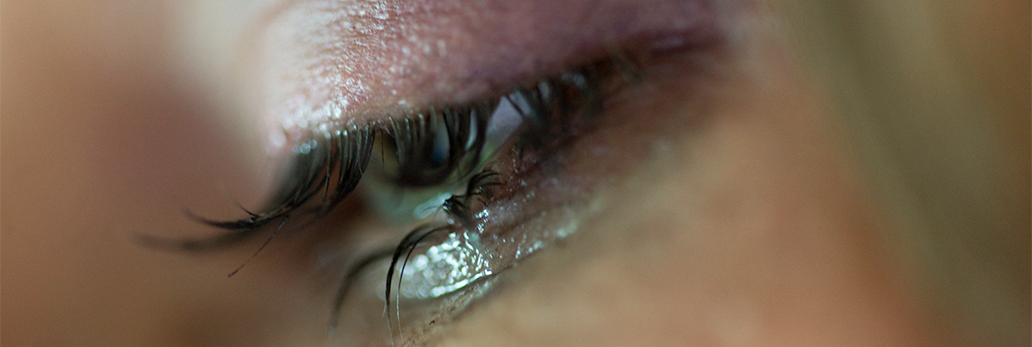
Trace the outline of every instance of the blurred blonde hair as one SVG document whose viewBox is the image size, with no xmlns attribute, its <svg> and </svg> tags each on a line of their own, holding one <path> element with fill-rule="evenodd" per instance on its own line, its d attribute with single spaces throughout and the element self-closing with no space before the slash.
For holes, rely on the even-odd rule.
<svg viewBox="0 0 1032 347">
<path fill-rule="evenodd" d="M 891 223 L 883 237 L 919 285 L 918 291 L 934 309 L 928 313 L 940 318 L 971 345 L 1029 345 L 1030 299 L 1030 146 L 1030 4 L 1027 0 L 976 2 L 953 0 L 898 1 L 894 0 L 845 1 L 800 0 L 784 3 L 794 33 L 819 80 L 830 93 L 834 110 L 840 113 L 874 197 Z"/>
</svg>

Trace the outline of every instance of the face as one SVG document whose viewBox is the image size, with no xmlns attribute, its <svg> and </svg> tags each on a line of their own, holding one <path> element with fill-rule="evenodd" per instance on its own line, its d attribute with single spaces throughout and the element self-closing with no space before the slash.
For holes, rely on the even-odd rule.
<svg viewBox="0 0 1032 347">
<path fill-rule="evenodd" d="M 887 222 L 872 199 L 846 131 L 790 33 L 780 4 L 761 1 L 385 1 L 204 1 L 23 2 L 8 3 L 4 43 L 3 176 L 4 344 L 17 345 L 298 345 L 411 343 L 457 345 L 938 345 L 951 339 L 915 294 L 914 283 L 881 240 Z"/>
</svg>

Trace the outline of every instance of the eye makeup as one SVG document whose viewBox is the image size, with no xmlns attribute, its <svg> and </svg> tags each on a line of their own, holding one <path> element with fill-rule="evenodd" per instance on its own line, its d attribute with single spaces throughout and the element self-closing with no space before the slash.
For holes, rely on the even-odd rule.
<svg viewBox="0 0 1032 347">
<path fill-rule="evenodd" d="M 333 34 L 345 29 L 359 32 L 349 46 L 374 36 L 388 39 L 380 46 L 343 54 L 335 48 L 319 53 L 301 53 L 318 57 L 295 70 L 287 81 L 312 72 L 312 66 L 334 66 L 303 78 L 304 84 L 285 83 L 290 98 L 274 92 L 269 100 L 287 100 L 303 107 L 286 110 L 271 107 L 272 112 L 284 114 L 279 122 L 290 159 L 289 169 L 266 209 L 226 222 L 194 217 L 226 232 L 210 239 L 182 241 L 180 249 L 209 249 L 235 244 L 273 229 L 258 252 L 282 229 L 327 216 L 347 199 L 357 199 L 373 213 L 355 216 L 415 227 L 396 242 L 350 256 L 332 308 L 331 327 L 349 307 L 368 307 L 353 300 L 378 302 L 386 308 L 387 331 L 390 341 L 449 318 L 490 286 L 491 278 L 541 249 L 550 248 L 577 230 L 580 220 L 589 217 L 605 197 L 590 186 L 604 179 L 614 163 L 608 158 L 596 167 L 582 159 L 608 155 L 606 146 L 576 146 L 584 137 L 607 137 L 635 122 L 654 122 L 647 119 L 616 119 L 607 112 L 628 97 L 623 91 L 634 88 L 649 65 L 713 46 L 719 40 L 705 19 L 702 2 L 656 2 L 658 7 L 626 15 L 594 13 L 590 2 L 574 1 L 567 5 L 535 5 L 534 13 L 549 13 L 529 23 L 583 22 L 584 26 L 568 32 L 556 24 L 526 29 L 526 18 L 515 22 L 499 18 L 502 28 L 528 36 L 459 30 L 482 43 L 451 44 L 455 38 L 436 40 L 438 50 L 406 51 L 397 34 L 430 13 L 443 13 L 442 21 L 461 17 L 467 11 L 441 12 L 437 7 L 409 13 L 390 7 L 376 9 L 323 7 L 318 9 L 339 14 L 313 22 Z M 493 2 L 471 2 L 489 8 L 475 15 L 480 21 L 508 5 L 514 17 L 528 14 L 530 9 Z M 345 75 L 364 81 L 361 88 L 349 89 L 333 84 Z M 637 7 L 612 0 L 600 8 L 623 10 Z M 573 8 L 573 13 L 542 12 L 541 7 Z M 423 27 L 421 42 L 442 33 Z M 340 20 L 345 17 L 363 21 L 359 30 Z M 418 58 L 394 59 L 400 53 Z M 383 66 L 383 58 L 399 64 Z"/>
</svg>

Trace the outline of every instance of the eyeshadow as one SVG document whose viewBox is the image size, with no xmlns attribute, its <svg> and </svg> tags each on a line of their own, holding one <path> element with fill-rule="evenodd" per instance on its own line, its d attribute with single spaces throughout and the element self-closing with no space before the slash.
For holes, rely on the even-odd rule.
<svg viewBox="0 0 1032 347">
<path fill-rule="evenodd" d="M 500 93 L 537 76 L 559 73 L 562 69 L 611 54 L 611 49 L 633 45 L 663 45 L 666 50 L 711 39 L 714 25 L 709 2 L 700 0 L 678 2 L 648 1 L 627 4 L 617 1 L 559 1 L 541 0 L 519 1 L 476 0 L 472 1 L 394 1 L 362 3 L 316 1 L 295 3 L 279 12 L 266 32 L 260 51 L 268 87 L 263 91 L 264 111 L 280 146 L 291 147 L 316 134 L 343 128 L 356 121 L 381 118 L 441 103 L 462 104 L 491 93 Z"/>
</svg>

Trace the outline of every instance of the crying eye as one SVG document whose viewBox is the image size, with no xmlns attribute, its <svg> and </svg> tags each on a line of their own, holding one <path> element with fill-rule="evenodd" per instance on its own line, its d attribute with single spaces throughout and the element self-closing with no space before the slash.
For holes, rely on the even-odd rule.
<svg viewBox="0 0 1032 347">
<path fill-rule="evenodd" d="M 692 58 L 710 53 L 718 40 L 697 13 L 698 7 L 678 5 L 681 14 L 660 9 L 653 15 L 628 17 L 633 29 L 602 19 L 583 22 L 594 30 L 575 31 L 559 30 L 552 35 L 497 37 L 489 31 L 464 33 L 485 38 L 459 54 L 434 56 L 434 50 L 419 51 L 423 60 L 441 59 L 443 70 L 409 65 L 402 74 L 384 70 L 384 61 L 411 62 L 403 50 L 396 50 L 407 24 L 393 23 L 398 31 L 369 31 L 348 44 L 370 56 L 341 53 L 353 60 L 329 59 L 319 73 L 339 73 L 367 80 L 326 89 L 301 83 L 302 92 L 291 91 L 292 117 L 303 117 L 281 123 L 293 149 L 287 171 L 266 208 L 236 220 L 198 220 L 226 232 L 210 239 L 179 241 L 179 248 L 204 249 L 239 243 L 249 238 L 264 236 L 266 245 L 280 232 L 338 234 L 358 245 L 336 260 L 342 276 L 331 310 L 331 327 L 361 336 L 356 341 L 394 341 L 449 321 L 491 288 L 494 279 L 519 262 L 567 238 L 609 198 L 605 191 L 614 178 L 633 170 L 652 133 L 684 125 L 681 121 L 637 113 L 651 106 L 649 97 L 668 82 L 690 75 Z M 376 226 L 376 236 L 351 224 L 309 223 L 333 213 L 338 220 Z M 376 35 L 388 35 L 380 49 L 369 49 L 365 40 Z M 363 85 L 349 96 L 327 97 L 357 83 Z M 520 46 L 525 55 L 496 54 Z M 306 76 L 309 65 L 287 76 Z M 570 8 L 586 12 L 591 6 L 578 3 Z M 364 207 L 339 211 L 344 202 Z M 425 35 L 444 35 L 425 27 Z M 303 81 L 321 81 L 317 75 Z M 431 86 L 425 91 L 411 86 Z M 448 65 L 456 58 L 464 63 Z M 366 18 L 371 23 L 389 23 Z"/>
<path fill-rule="evenodd" d="M 347 300 L 353 286 L 367 289 L 359 291 L 357 298 L 381 302 L 388 308 L 388 334 L 404 337 L 402 322 L 442 322 L 450 315 L 461 310 L 454 300 L 466 293 L 466 298 L 488 278 L 571 233 L 576 223 L 569 211 L 542 218 L 558 201 L 539 201 L 536 186 L 542 179 L 538 165 L 547 163 L 554 176 L 564 168 L 551 160 L 554 153 L 563 152 L 578 133 L 590 131 L 599 122 L 603 89 L 613 90 L 612 65 L 607 59 L 575 72 L 571 72 L 476 103 L 476 107 L 437 108 L 385 123 L 373 151 L 373 161 L 360 188 L 367 203 L 375 207 L 380 216 L 396 221 L 414 221 L 421 223 L 399 241 L 354 262 L 339 290 L 331 325 L 336 325 L 343 308 L 362 305 Z M 442 315 L 440 308 L 446 302 L 452 313 Z M 560 197 L 567 192 L 558 191 L 540 196 Z"/>
</svg>

